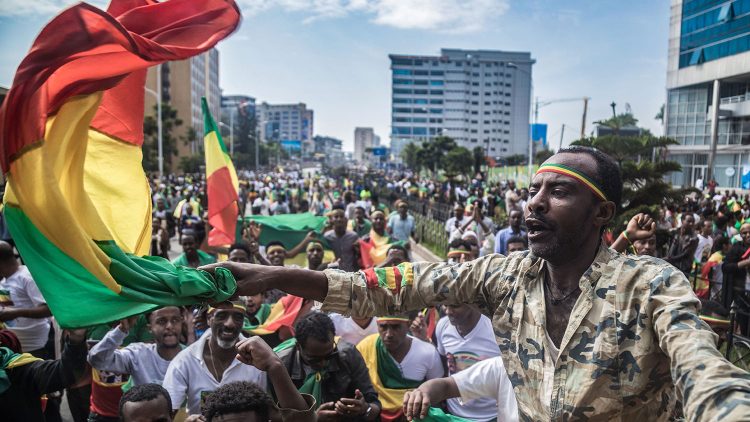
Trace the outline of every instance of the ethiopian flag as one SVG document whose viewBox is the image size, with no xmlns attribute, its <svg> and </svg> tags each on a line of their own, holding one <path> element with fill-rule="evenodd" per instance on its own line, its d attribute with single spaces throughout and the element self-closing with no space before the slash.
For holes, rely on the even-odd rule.
<svg viewBox="0 0 750 422">
<path fill-rule="evenodd" d="M 59 324 L 64 327 L 88 326 L 117 320 L 166 305 L 181 305 L 210 300 L 223 301 L 237 289 L 232 275 L 224 270 L 214 278 L 196 270 L 174 266 L 160 257 L 147 257 L 151 235 L 151 201 L 148 181 L 142 169 L 144 90 L 147 68 L 166 61 L 187 59 L 210 49 L 236 29 L 241 15 L 233 0 L 174 0 L 163 2 L 152 0 L 113 0 L 106 12 L 83 2 L 65 10 L 46 25 L 19 66 L 11 88 L 0 110 L 0 163 L 7 178 L 4 213 L 19 250 Z"/>
<path fill-rule="evenodd" d="M 211 115 L 205 98 L 201 98 L 205 130 L 204 143 L 208 200 L 208 221 L 212 228 L 208 236 L 208 245 L 213 246 L 226 246 L 234 243 L 238 214 L 238 200 L 239 184 L 237 175 L 227 149 L 219 132 L 216 123 Z"/>
<path fill-rule="evenodd" d="M 304 299 L 300 297 L 291 295 L 286 295 L 273 305 L 267 318 L 261 326 L 251 327 L 243 327 L 243 330 L 252 335 L 267 335 L 275 332 L 282 327 L 288 327 L 293 332 L 293 325 L 301 310 L 304 303 Z"/>
</svg>

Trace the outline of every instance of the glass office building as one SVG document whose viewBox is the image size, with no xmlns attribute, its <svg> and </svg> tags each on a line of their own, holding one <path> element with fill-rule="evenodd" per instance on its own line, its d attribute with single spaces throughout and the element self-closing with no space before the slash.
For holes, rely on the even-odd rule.
<svg viewBox="0 0 750 422">
<path fill-rule="evenodd" d="M 694 186 L 698 179 L 705 180 L 708 168 L 711 138 L 714 81 L 719 81 L 719 110 L 717 146 L 713 172 L 714 177 L 721 188 L 750 188 L 750 0 L 672 0 L 665 116 L 665 132 L 667 136 L 676 139 L 680 144 L 669 149 L 670 159 L 680 162 L 684 171 L 672 174 L 672 184 L 680 186 Z"/>
</svg>

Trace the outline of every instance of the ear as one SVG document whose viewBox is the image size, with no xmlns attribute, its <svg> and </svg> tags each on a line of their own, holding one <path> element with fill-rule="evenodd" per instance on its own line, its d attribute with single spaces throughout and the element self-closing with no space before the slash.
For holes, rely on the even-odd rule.
<svg viewBox="0 0 750 422">
<path fill-rule="evenodd" d="M 614 202 L 610 201 L 606 201 L 604 202 L 600 202 L 598 203 L 596 212 L 594 216 L 594 221 L 597 226 L 600 227 L 606 226 L 608 224 L 614 219 L 616 211 L 616 206 Z"/>
</svg>

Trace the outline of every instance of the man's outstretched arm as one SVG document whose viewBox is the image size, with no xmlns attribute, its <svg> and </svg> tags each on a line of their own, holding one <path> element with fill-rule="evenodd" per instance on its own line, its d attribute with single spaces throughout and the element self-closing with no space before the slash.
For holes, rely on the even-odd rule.
<svg viewBox="0 0 750 422">
<path fill-rule="evenodd" d="M 454 304 L 465 303 L 480 303 L 484 309 L 492 309 L 503 295 L 508 292 L 512 277 L 502 277 L 509 263 L 501 255 L 490 255 L 467 263 L 452 265 L 444 263 L 404 263 L 396 267 L 372 269 L 351 273 L 335 270 L 327 270 L 323 272 L 279 267 L 269 267 L 228 262 L 202 267 L 206 271 L 212 272 L 218 267 L 229 268 L 238 282 L 238 295 L 251 295 L 275 288 L 290 294 L 323 302 L 323 310 L 362 317 L 384 315 L 422 309 L 440 303 Z"/>
</svg>

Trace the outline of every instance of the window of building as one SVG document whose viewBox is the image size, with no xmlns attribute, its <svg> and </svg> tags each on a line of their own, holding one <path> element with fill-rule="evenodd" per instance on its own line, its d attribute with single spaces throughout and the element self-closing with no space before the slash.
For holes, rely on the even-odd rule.
<svg viewBox="0 0 750 422">
<path fill-rule="evenodd" d="M 393 134 L 396 135 L 410 135 L 411 133 L 411 128 L 407 127 L 403 127 L 395 126 L 393 128 Z"/>
<path fill-rule="evenodd" d="M 413 81 L 409 79 L 393 79 L 393 83 L 397 85 L 412 85 L 413 83 Z"/>
<path fill-rule="evenodd" d="M 442 86 L 444 85 L 444 81 L 440 80 L 431 80 L 430 83 L 431 86 Z"/>
<path fill-rule="evenodd" d="M 438 70 L 433 70 L 429 73 L 433 76 L 442 76 L 444 75 L 444 71 Z"/>
<path fill-rule="evenodd" d="M 408 69 L 393 69 L 393 75 L 411 75 L 412 73 L 412 71 Z"/>
<path fill-rule="evenodd" d="M 412 129 L 412 134 L 415 135 L 427 135 L 428 132 L 426 127 L 415 127 L 413 128 Z"/>
<path fill-rule="evenodd" d="M 405 59 L 399 58 L 396 58 L 392 59 L 392 65 L 413 65 L 414 63 L 412 59 Z"/>
<path fill-rule="evenodd" d="M 413 90 L 409 89 L 404 89 L 394 88 L 393 91 L 394 94 L 411 94 Z"/>
</svg>

